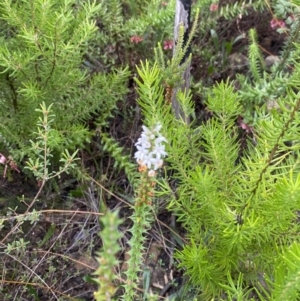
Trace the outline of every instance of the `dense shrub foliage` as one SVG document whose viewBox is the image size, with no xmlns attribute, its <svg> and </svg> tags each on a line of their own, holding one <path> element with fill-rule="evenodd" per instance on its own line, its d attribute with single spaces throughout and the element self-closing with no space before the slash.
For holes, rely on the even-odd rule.
<svg viewBox="0 0 300 301">
<path fill-rule="evenodd" d="M 0 163 L 5 177 L 8 171 L 34 176 L 38 181 L 38 193 L 29 203 L 21 215 L 0 218 L 1 229 L 9 222 L 11 228 L 0 240 L 4 255 L 20 264 L 25 257 L 29 243 L 23 233 L 14 236 L 22 225 L 39 222 L 43 213 L 32 210 L 47 182 L 72 171 L 100 187 L 99 200 L 107 190 L 116 200 L 121 196 L 130 208 L 130 226 L 126 259 L 128 267 L 117 274 L 114 269 L 119 263 L 122 218 L 118 219 L 119 210 L 112 213 L 100 202 L 93 202 L 103 248 L 95 254 L 99 265 L 93 276 L 84 279 L 98 284 L 94 296 L 98 300 L 161 300 L 150 289 L 150 277 L 143 265 L 148 233 L 162 204 L 176 218 L 178 226 L 184 229 L 185 237 L 175 251 L 176 266 L 186 274 L 187 282 L 179 295 L 169 296 L 167 300 L 188 300 L 190 295 L 181 292 L 192 291 L 194 300 L 298 300 L 300 265 L 299 217 L 300 199 L 300 112 L 300 79 L 299 2 L 253 0 L 222 4 L 209 1 L 193 1 L 193 24 L 190 30 L 190 40 L 184 41 L 184 28 L 180 27 L 177 43 L 172 40 L 176 1 L 128 1 L 55 0 L 19 1 L 3 0 L 0 4 L 0 140 Z M 282 45 L 275 57 L 260 46 L 259 30 L 253 26 L 244 33 L 240 28 L 242 19 L 250 14 L 264 14 L 270 18 L 265 28 L 282 37 Z M 3 280 L 24 283 L 24 291 L 39 300 L 38 289 L 30 282 L 36 268 L 29 259 L 25 261 L 29 268 L 19 276 L 13 272 L 3 275 Z M 115 139 L 111 129 L 117 124 L 125 132 L 130 125 L 131 131 L 127 144 Z M 97 153 L 94 162 L 97 180 L 88 175 L 83 154 Z M 236 24 L 241 35 L 228 40 L 221 29 L 232 22 Z M 189 66 L 194 72 L 189 90 L 183 90 L 183 74 Z M 56 233 L 52 223 L 37 249 L 47 243 Z M 127 188 L 120 192 L 119 182 L 107 174 L 122 170 L 122 182 Z M 44 285 L 54 277 L 45 275 L 37 277 L 33 280 Z M 195 54 L 183 62 L 186 51 L 190 46 Z M 49 296 L 57 300 L 53 286 L 48 285 Z M 113 164 L 103 168 L 104 155 Z M 175 113 L 171 103 L 175 99 L 179 108 Z M 134 142 L 143 123 L 140 139 Z M 69 300 L 67 294 L 62 293 L 62 300 Z M 12 298 L 9 291 L 5 290 L 5 297 Z M 235 45 L 244 40 L 238 51 Z M 95 197 L 95 191 L 90 192 L 90 198 Z M 10 214 L 17 214 L 15 209 L 10 209 Z M 237 57 L 240 65 L 233 65 Z M 81 166 L 77 163 L 81 152 Z M 212 80 L 217 73 L 219 81 Z M 104 215 L 99 224 L 98 215 Z M 195 70 L 193 61 L 199 64 Z M 133 114 L 141 118 L 133 120 Z"/>
</svg>

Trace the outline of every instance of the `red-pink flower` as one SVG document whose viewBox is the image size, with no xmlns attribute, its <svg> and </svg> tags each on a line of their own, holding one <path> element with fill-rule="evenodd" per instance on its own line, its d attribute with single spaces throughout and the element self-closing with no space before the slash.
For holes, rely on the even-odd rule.
<svg viewBox="0 0 300 301">
<path fill-rule="evenodd" d="M 164 46 L 163 47 L 164 50 L 172 49 L 173 47 L 173 40 L 167 40 L 163 42 Z"/>
<path fill-rule="evenodd" d="M 218 10 L 218 4 L 211 4 L 210 7 L 210 11 L 213 12 Z"/>
<path fill-rule="evenodd" d="M 273 18 L 270 22 L 270 24 L 271 28 L 275 29 L 277 28 L 281 28 L 285 27 L 285 22 L 283 20 L 279 20 L 275 18 Z"/>
<path fill-rule="evenodd" d="M 143 38 L 139 36 L 132 36 L 130 39 L 131 42 L 137 44 L 141 42 L 142 40 L 143 42 Z"/>
<path fill-rule="evenodd" d="M 6 160 L 6 157 L 0 153 L 0 164 L 5 164 Z"/>
<path fill-rule="evenodd" d="M 239 115 L 237 122 L 239 127 L 246 131 L 247 134 L 252 133 L 253 133 L 254 130 L 253 127 L 243 121 L 243 118 L 240 116 Z"/>
</svg>

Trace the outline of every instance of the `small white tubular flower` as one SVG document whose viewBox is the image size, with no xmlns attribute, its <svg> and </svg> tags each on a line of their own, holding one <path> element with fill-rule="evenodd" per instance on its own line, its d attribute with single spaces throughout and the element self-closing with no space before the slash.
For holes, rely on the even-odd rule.
<svg viewBox="0 0 300 301">
<path fill-rule="evenodd" d="M 136 157 L 137 162 L 142 161 L 143 161 L 148 154 L 148 153 L 147 149 L 142 147 L 143 146 L 136 145 L 138 150 L 135 154 L 135 159 Z"/>
<path fill-rule="evenodd" d="M 165 151 L 165 146 L 160 144 L 155 144 L 157 145 L 155 151 L 156 149 L 156 156 L 159 160 L 160 159 L 166 156 L 168 154 Z"/>
<path fill-rule="evenodd" d="M 149 171 L 154 171 L 162 167 L 163 163 L 163 158 L 168 155 L 165 150 L 165 145 L 162 143 L 168 141 L 160 134 L 161 124 L 157 124 L 150 129 L 145 126 L 142 126 L 143 131 L 141 135 L 136 144 L 137 150 L 134 156 L 137 161 L 139 165 L 147 167 Z"/>
</svg>

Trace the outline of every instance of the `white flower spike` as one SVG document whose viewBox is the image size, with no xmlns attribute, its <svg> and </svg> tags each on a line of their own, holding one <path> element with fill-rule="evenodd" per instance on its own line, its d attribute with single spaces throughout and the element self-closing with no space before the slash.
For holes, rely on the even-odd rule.
<svg viewBox="0 0 300 301">
<path fill-rule="evenodd" d="M 159 132 L 161 128 L 161 124 L 157 124 L 150 129 L 145 126 L 142 126 L 143 130 L 141 136 L 136 143 L 137 151 L 134 156 L 140 166 L 144 166 L 148 168 L 149 172 L 149 175 L 154 175 L 156 170 L 162 167 L 163 163 L 163 158 L 168 155 L 165 150 L 165 146 L 162 143 L 167 141 Z"/>
</svg>

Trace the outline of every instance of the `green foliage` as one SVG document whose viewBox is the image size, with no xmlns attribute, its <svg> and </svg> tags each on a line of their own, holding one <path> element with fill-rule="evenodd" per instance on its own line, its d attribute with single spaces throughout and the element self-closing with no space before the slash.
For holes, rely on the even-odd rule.
<svg viewBox="0 0 300 301">
<path fill-rule="evenodd" d="M 277 99 L 279 109 L 270 111 L 258 110 L 256 123 L 252 130 L 255 136 L 241 148 L 239 138 L 240 130 L 236 123 L 237 117 L 241 114 L 243 107 L 238 95 L 229 83 L 221 83 L 212 90 L 206 102 L 207 108 L 213 116 L 199 127 L 176 119 L 170 110 L 162 100 L 162 93 L 160 88 L 161 74 L 155 65 L 151 68 L 147 63 L 138 71 L 144 82 L 146 77 L 153 79 L 150 84 L 141 87 L 143 93 L 140 101 L 146 121 L 150 122 L 160 120 L 163 126 L 164 135 L 167 139 L 168 164 L 166 168 L 176 180 L 176 198 L 166 183 L 162 181 L 160 196 L 166 195 L 170 197 L 169 209 L 173 211 L 186 230 L 189 242 L 176 256 L 193 285 L 201 287 L 203 301 L 222 297 L 225 293 L 233 300 L 244 300 L 254 288 L 262 300 L 266 300 L 268 294 L 275 300 L 280 299 L 279 291 L 275 287 L 281 285 L 295 291 L 297 287 L 297 281 L 291 282 L 292 277 L 298 277 L 297 263 L 280 267 L 281 258 L 286 256 L 282 247 L 289 246 L 294 242 L 298 243 L 299 224 L 296 220 L 298 213 L 300 194 L 299 160 L 300 150 L 299 142 L 300 102 L 293 90 L 300 84 L 298 80 L 290 84 L 294 89 L 286 88 L 283 97 Z M 192 109 L 192 105 L 187 99 L 188 95 L 182 94 L 180 103 Z M 278 270 L 284 269 L 283 275 L 292 275 L 280 284 Z"/>
<path fill-rule="evenodd" d="M 136 179 L 137 175 L 137 166 L 131 162 L 130 163 L 130 159 L 129 155 L 125 155 L 124 152 L 124 148 L 120 147 L 118 143 L 112 138 L 107 135 L 106 133 L 102 133 L 101 135 L 101 139 L 103 144 L 103 151 L 108 151 L 112 158 L 114 158 L 115 162 L 114 164 L 114 168 L 119 168 L 124 169 L 125 172 L 127 177 L 132 184 L 134 184 L 134 180 Z"/>
<path fill-rule="evenodd" d="M 220 16 L 221 16 L 227 19 L 235 18 L 239 16 L 240 15 L 248 15 L 250 11 L 254 10 L 255 11 L 261 11 L 265 10 L 268 6 L 266 2 L 261 0 L 251 0 L 247 1 L 236 1 L 233 3 L 229 3 L 222 7 L 221 6 L 220 12 Z"/>
<path fill-rule="evenodd" d="M 151 69 L 150 64 L 147 60 L 145 64 L 141 63 L 141 67 L 137 67 L 137 71 L 142 80 L 136 77 L 136 82 L 138 86 L 138 90 L 139 96 L 138 102 L 142 109 L 143 114 L 146 118 L 144 122 L 145 125 L 151 125 L 156 124 L 159 120 L 159 118 L 168 108 L 163 105 L 164 103 L 162 80 L 162 77 L 158 68 L 155 64 Z"/>
<path fill-rule="evenodd" d="M 0 86 L 2 92 L 0 98 L 1 109 L 0 114 L 0 145 L 9 149 L 16 159 L 20 160 L 29 153 L 30 146 L 28 142 L 32 137 L 38 116 L 35 110 L 42 101 L 47 106 L 53 103 L 52 109 L 55 116 L 55 122 L 48 142 L 59 154 L 66 148 L 73 151 L 76 147 L 81 147 L 90 140 L 91 134 L 85 123 L 98 112 L 99 118 L 99 123 L 104 124 L 116 108 L 116 102 L 121 99 L 127 91 L 126 84 L 129 74 L 127 68 L 121 68 L 108 74 L 97 72 L 92 72 L 85 64 L 84 56 L 88 51 L 88 43 L 96 36 L 97 28 L 95 24 L 96 14 L 102 6 L 92 1 L 84 1 L 80 4 L 74 0 L 33 1 L 12 2 L 7 0 L 0 4 L 1 25 L 5 30 L 5 35 L 1 37 L 0 56 Z"/>
<path fill-rule="evenodd" d="M 193 50 L 196 55 L 202 58 L 201 63 L 208 75 L 215 75 L 222 78 L 230 77 L 238 80 L 239 99 L 242 101 L 243 111 L 241 115 L 245 124 L 251 125 L 255 124 L 257 119 L 257 115 L 256 111 L 263 107 L 270 109 L 278 107 L 277 103 L 277 99 L 285 96 L 286 87 L 290 79 L 293 64 L 296 58 L 295 43 L 299 41 L 299 19 L 294 17 L 299 14 L 299 7 L 286 1 L 276 1 L 268 3 L 260 0 L 254 0 L 252 1 L 238 1 L 226 4 L 220 3 L 218 9 L 208 10 L 209 5 L 213 1 L 197 1 L 196 6 L 201 8 L 200 26 L 196 36 L 197 40 L 196 45 Z M 269 49 L 265 49 L 259 45 L 257 38 L 256 27 L 250 29 L 248 33 L 244 33 L 242 30 L 240 35 L 229 40 L 224 40 L 223 35 L 222 21 L 218 25 L 218 21 L 220 17 L 233 21 L 247 19 L 247 14 L 261 11 L 261 16 L 269 16 L 271 12 L 273 22 L 264 24 L 266 30 L 276 31 L 285 36 L 282 52 L 273 58 L 274 62 L 267 61 L 266 57 L 271 54 Z M 234 44 L 241 39 L 248 42 L 248 58 L 244 57 L 242 67 L 237 68 L 236 63 L 232 61 L 232 57 L 238 57 L 240 53 L 231 53 Z M 197 75 L 201 77 L 201 81 L 198 81 L 191 87 L 199 90 L 199 96 L 205 100 L 210 89 L 207 85 L 211 86 L 213 80 L 208 76 L 202 76 L 202 71 Z M 207 43 L 207 36 L 208 30 L 211 34 Z M 280 26 L 276 27 L 276 22 L 280 22 Z"/>
<path fill-rule="evenodd" d="M 249 62 L 251 74 L 252 74 L 255 81 L 259 82 L 261 78 L 261 67 L 264 63 L 261 52 L 260 52 L 258 43 L 257 42 L 257 34 L 255 30 L 256 29 L 250 29 L 249 32 L 250 43 L 249 48 Z"/>
<path fill-rule="evenodd" d="M 177 174 L 183 183 L 177 189 L 178 198 L 169 205 L 189 232 L 190 244 L 177 254 L 180 261 L 180 266 L 185 268 L 193 284 L 200 284 L 204 295 L 208 299 L 214 296 L 221 296 L 228 279 L 227 271 L 236 282 L 239 274 L 243 274 L 244 282 L 247 286 L 256 281 L 261 273 L 273 277 L 277 260 L 281 253 L 279 246 L 297 239 L 298 225 L 294 222 L 299 204 L 300 190 L 298 157 L 299 145 L 288 146 L 286 141 L 296 141 L 299 131 L 297 126 L 300 117 L 298 111 L 299 102 L 294 99 L 292 93 L 283 101 L 291 106 L 288 110 L 280 101 L 281 113 L 273 111 L 269 115 L 260 113 L 260 120 L 257 125 L 255 146 L 248 142 L 247 155 L 241 158 L 239 154 L 238 133 L 235 123 L 236 116 L 240 113 L 241 107 L 233 90 L 228 84 L 221 84 L 213 90 L 212 96 L 207 100 L 207 107 L 214 113 L 214 117 L 201 127 L 201 138 L 198 153 L 198 163 L 183 172 Z M 178 164 L 173 157 L 169 157 L 173 168 Z M 189 156 L 185 155 L 185 161 L 190 161 Z M 177 170 L 183 169 L 181 163 Z"/>
<path fill-rule="evenodd" d="M 257 112 L 262 106 L 270 110 L 274 108 L 278 108 L 277 99 L 285 94 L 286 88 L 290 80 L 289 75 L 282 72 L 278 72 L 275 76 L 264 71 L 262 78 L 258 81 L 253 82 L 244 76 L 239 74 L 238 79 L 241 84 L 242 88 L 239 92 L 239 100 L 241 98 L 244 109 L 242 114 L 244 118 L 245 123 L 251 124 L 255 124 L 257 119 Z"/>
<path fill-rule="evenodd" d="M 58 177 L 64 172 L 69 173 L 70 170 L 75 168 L 75 163 L 77 151 L 75 151 L 71 156 L 66 148 L 64 154 L 63 152 L 60 159 L 61 165 L 58 171 L 50 171 L 51 162 L 50 160 L 53 155 L 53 146 L 48 143 L 52 135 L 52 131 L 51 127 L 54 122 L 54 116 L 51 109 L 52 105 L 46 107 L 45 103 L 40 104 L 41 109 L 36 109 L 36 111 L 43 114 L 43 117 L 39 117 L 37 125 L 38 127 L 38 131 L 35 135 L 35 141 L 30 140 L 31 146 L 31 151 L 30 155 L 26 168 L 32 171 L 37 180 L 44 182 L 48 181 L 50 179 Z"/>
<path fill-rule="evenodd" d="M 274 293 L 272 294 L 276 297 L 271 300 L 281 301 L 279 300 L 296 300 L 299 296 L 299 292 L 300 284 L 299 280 L 300 276 L 300 246 L 298 242 L 295 242 L 290 246 L 284 249 L 282 256 L 278 258 L 277 267 L 274 277 L 274 284 L 271 282 L 274 288 Z"/>
<path fill-rule="evenodd" d="M 252 300 L 256 300 L 252 297 L 251 300 L 249 296 L 251 292 L 252 291 L 244 287 L 243 276 L 244 275 L 240 273 L 238 279 L 235 281 L 232 279 L 230 273 L 227 274 L 228 281 L 228 285 L 222 285 L 222 286 L 226 291 L 226 295 L 227 293 L 226 299 L 221 299 L 223 300 L 227 300 L 232 301 L 236 300 L 237 301 Z"/>
<path fill-rule="evenodd" d="M 101 64 L 101 68 L 109 69 L 117 63 L 133 65 L 141 59 L 145 58 L 150 59 L 149 54 L 149 49 L 152 49 L 157 43 L 167 39 L 171 39 L 171 34 L 173 31 L 173 20 L 174 16 L 175 0 L 172 0 L 165 4 L 158 0 L 149 1 L 115 0 L 111 1 L 97 0 L 101 7 L 96 14 L 99 31 L 96 36 L 90 44 L 88 52 L 97 57 Z M 98 44 L 105 44 L 105 53 L 99 48 Z M 139 41 L 134 41 L 135 36 L 139 38 Z"/>
<path fill-rule="evenodd" d="M 129 258 L 127 263 L 128 265 L 128 270 L 125 272 L 126 276 L 126 283 L 124 286 L 125 290 L 123 300 L 128 301 L 134 300 L 138 294 L 137 290 L 142 269 L 143 256 L 145 249 L 144 245 L 145 239 L 145 235 L 149 229 L 151 224 L 153 220 L 151 207 L 147 203 L 139 204 L 141 197 L 146 196 L 150 200 L 149 196 L 145 195 L 145 187 L 141 182 L 139 189 L 136 200 L 136 204 L 134 208 L 134 212 L 130 218 L 132 219 L 133 225 L 130 231 L 132 233 L 132 237 L 129 243 L 130 250 L 128 252 Z M 146 192 L 148 191 L 146 188 Z"/>
<path fill-rule="evenodd" d="M 283 53 L 283 57 L 271 67 L 267 68 L 265 60 L 263 58 L 261 51 L 257 42 L 257 34 L 255 29 L 250 29 L 249 34 L 250 41 L 249 48 L 249 75 L 236 75 L 241 87 L 239 94 L 244 108 L 242 115 L 245 123 L 251 124 L 255 124 L 257 120 L 257 110 L 264 106 L 268 110 L 270 110 L 278 108 L 277 98 L 286 96 L 286 89 L 291 77 L 286 68 L 291 61 L 293 56 L 295 55 L 295 51 L 291 54 L 291 49 L 296 48 L 292 45 L 298 34 L 297 30 L 293 29 L 292 33 L 287 42 L 286 47 Z"/>
<path fill-rule="evenodd" d="M 144 251 L 144 244 L 147 232 L 149 229 L 153 220 L 153 212 L 152 203 L 154 194 L 155 178 L 156 174 L 152 175 L 149 175 L 147 168 L 139 165 L 140 176 L 136 181 L 136 196 L 135 200 L 134 211 L 131 217 L 133 224 L 132 228 L 130 230 L 132 236 L 129 242 L 130 250 L 128 251 L 129 259 L 127 263 L 128 265 L 128 269 L 126 273 L 127 280 L 124 286 L 125 290 L 123 300 L 128 301 L 135 300 L 137 293 L 137 286 L 138 288 L 140 274 L 142 270 L 142 266 Z M 143 112 L 147 117 L 144 122 L 144 125 L 149 126 L 157 124 L 160 116 L 168 111 L 163 103 L 163 90 L 161 84 L 161 78 L 157 65 L 150 67 L 149 61 L 144 64 L 142 64 L 140 68 L 137 68 L 140 79 L 136 79 L 138 87 L 139 98 L 138 102 L 142 107 Z M 149 296 L 149 300 L 156 300 L 156 296 Z M 146 298 L 147 292 L 145 292 L 144 300 Z"/>
<path fill-rule="evenodd" d="M 162 48 L 160 44 L 158 46 L 155 50 L 155 58 L 157 63 L 163 74 L 163 79 L 164 77 L 165 84 L 171 87 L 179 87 L 182 81 L 182 72 L 186 69 L 190 62 L 191 57 L 190 57 L 182 63 L 183 59 L 186 54 L 197 29 L 197 25 L 199 20 L 199 10 L 197 10 L 194 21 L 189 33 L 189 37 L 187 41 L 184 41 L 184 30 L 185 32 L 184 26 L 180 26 L 179 30 L 178 37 L 174 53 L 172 59 L 167 61 L 166 64 Z"/>
<path fill-rule="evenodd" d="M 288 15 L 297 13 L 298 8 L 297 7 L 294 1 L 278 0 L 273 2 L 276 2 L 273 4 L 275 16 L 280 19 L 280 18 L 284 18 Z"/>
<path fill-rule="evenodd" d="M 104 228 L 101 232 L 100 235 L 102 239 L 103 247 L 101 251 L 97 252 L 96 256 L 99 266 L 94 273 L 95 276 L 98 276 L 94 279 L 99 286 L 97 291 L 94 294 L 96 301 L 101 301 L 114 300 L 113 297 L 116 291 L 116 288 L 114 284 L 116 277 L 114 273 L 114 267 L 118 264 L 118 260 L 116 258 L 117 253 L 120 251 L 120 247 L 118 241 L 122 236 L 118 228 L 122 221 L 118 217 L 118 211 L 112 212 L 108 212 L 101 218 Z"/>
<path fill-rule="evenodd" d="M 139 8 L 139 12 L 136 14 L 132 14 L 126 25 L 125 29 L 129 29 L 131 34 L 145 34 L 146 37 L 152 34 L 158 34 L 155 32 L 166 35 L 173 31 L 173 25 L 175 2 L 177 1 L 171 0 L 164 6 L 160 0 L 155 0 L 146 2 L 142 1 L 135 1 L 135 5 L 140 2 Z M 135 7 L 132 5 L 133 1 L 129 1 L 131 2 L 130 7 Z"/>
<path fill-rule="evenodd" d="M 300 76 L 298 33 L 299 20 L 293 25 L 280 62 L 269 70 L 266 68 L 254 28 L 249 31 L 249 76 L 239 76 L 240 91 L 236 92 L 229 81 L 223 82 L 208 90 L 208 96 L 205 100 L 207 120 L 193 120 L 189 123 L 175 116 L 164 94 L 165 86 L 178 87 L 181 83 L 182 72 L 190 61 L 180 64 L 195 33 L 199 15 L 197 11 L 187 46 L 183 47 L 183 26 L 180 32 L 173 59 L 168 60 L 160 44 L 156 51 L 156 62 L 145 61 L 137 69 L 138 76 L 135 80 L 139 97 L 137 101 L 142 110 L 144 125 L 162 124 L 162 131 L 168 142 L 166 148 L 168 155 L 165 171 L 154 179 L 145 172 L 137 177 L 136 168 L 125 149 L 104 131 L 117 109 L 116 103 L 127 93 L 127 82 L 130 74 L 127 67 L 115 68 L 118 63 L 133 65 L 136 59 L 144 56 L 147 50 L 166 38 L 172 32 L 174 0 L 165 5 L 158 0 L 150 1 L 88 1 L 62 0 L 14 1 L 4 0 L 0 5 L 0 24 L 4 34 L 0 39 L 0 148 L 5 147 L 19 160 L 28 156 L 27 168 L 43 183 L 73 169 L 76 152 L 69 153 L 90 141 L 92 133 L 85 122 L 93 118 L 101 134 L 102 150 L 108 152 L 115 161 L 114 168 L 123 168 L 129 180 L 137 189 L 133 210 L 129 257 L 123 300 L 135 300 L 138 296 L 146 236 L 153 220 L 153 197 L 169 198 L 169 207 L 186 231 L 188 243 L 175 256 L 192 284 L 201 290 L 201 300 L 249 300 L 253 292 L 262 300 L 297 300 L 299 287 L 299 223 L 300 187 L 299 102 Z M 95 274 L 99 287 L 95 295 L 98 301 L 112 299 L 115 292 L 113 267 L 118 263 L 115 256 L 119 249 L 117 241 L 120 237 L 117 227 L 121 223 L 116 214 L 108 213 L 102 221 L 107 227 L 102 231 L 103 250 L 96 255 L 100 264 Z M 268 7 L 264 0 L 230 3 L 215 13 L 215 17 L 235 18 L 251 11 L 262 11 Z M 191 91 L 177 93 L 180 110 L 187 116 L 196 117 Z M 204 0 L 196 4 L 203 9 L 200 34 L 217 20 L 207 13 L 212 1 Z M 296 12 L 295 7 L 282 0 L 274 2 L 276 16 L 281 17 Z M 236 122 L 240 116 L 253 125 L 246 141 L 241 141 L 242 130 Z M 6 252 L 25 253 L 27 241 L 20 240 L 8 245 Z M 51 170 L 53 155 L 62 165 L 58 171 Z M 135 35 L 144 39 L 138 46 L 129 41 Z M 225 45 L 216 39 L 213 43 L 218 51 Z M 144 278 L 144 289 L 149 289 L 149 276 Z M 41 244 L 48 240 L 54 230 L 50 229 Z M 294 70 L 288 73 L 286 66 L 294 62 Z M 160 183 L 160 191 L 154 192 L 155 181 Z M 229 55 L 234 42 L 230 41 L 226 50 Z M 275 103 L 273 108 L 266 107 L 271 100 Z M 157 299 L 144 293 L 144 299 Z M 17 221 L 20 225 L 26 219 L 22 217 Z"/>
</svg>

